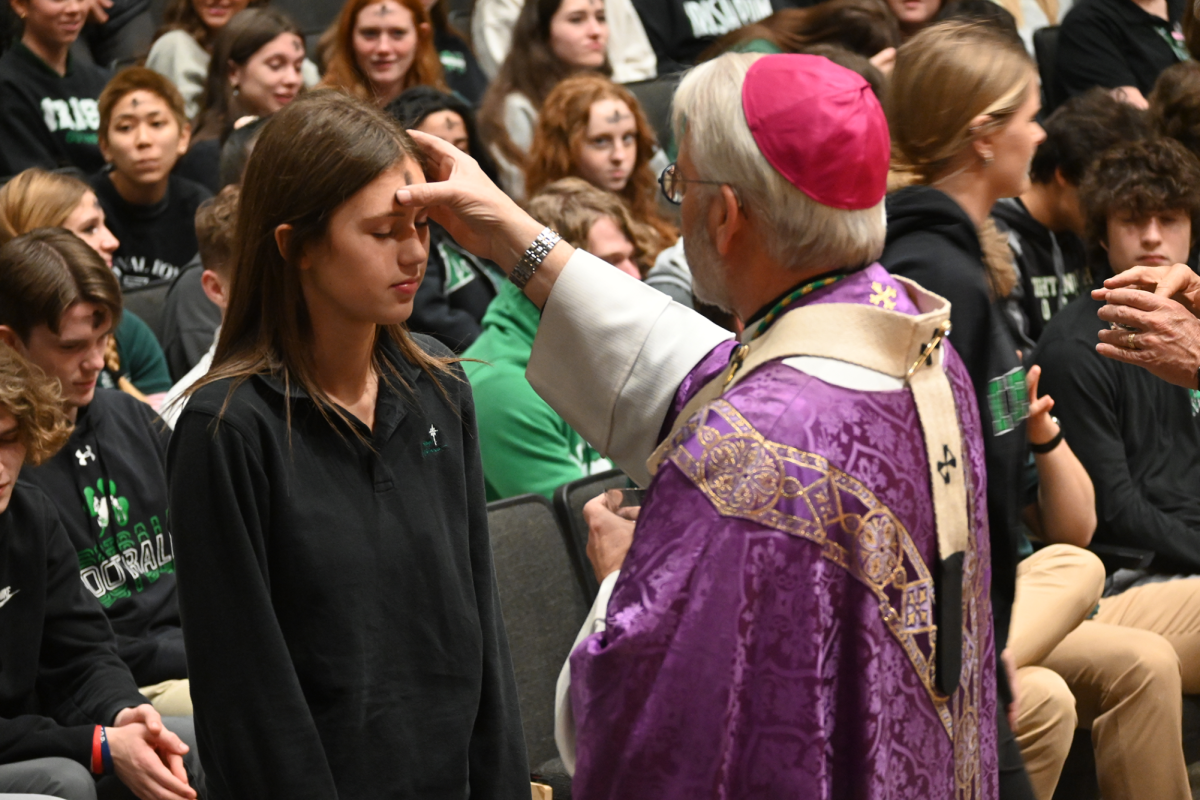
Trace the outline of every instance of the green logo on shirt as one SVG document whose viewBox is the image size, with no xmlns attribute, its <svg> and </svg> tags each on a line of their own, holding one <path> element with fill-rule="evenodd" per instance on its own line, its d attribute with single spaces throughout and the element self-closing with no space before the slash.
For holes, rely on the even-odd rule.
<svg viewBox="0 0 1200 800">
<path fill-rule="evenodd" d="M 100 530 L 95 547 L 79 551 L 81 580 L 106 608 L 157 581 L 161 575 L 174 572 L 173 555 L 170 540 L 158 516 L 150 516 L 149 524 L 138 522 L 130 526 L 130 504 L 127 498 L 119 495 L 115 481 L 98 479 L 94 487 L 84 487 L 85 508 Z"/>
<path fill-rule="evenodd" d="M 437 453 L 439 453 L 447 448 L 444 444 L 439 444 L 438 437 L 442 434 L 435 426 L 431 425 L 428 431 L 430 438 L 422 443 L 422 456 L 426 458 Z"/>
</svg>

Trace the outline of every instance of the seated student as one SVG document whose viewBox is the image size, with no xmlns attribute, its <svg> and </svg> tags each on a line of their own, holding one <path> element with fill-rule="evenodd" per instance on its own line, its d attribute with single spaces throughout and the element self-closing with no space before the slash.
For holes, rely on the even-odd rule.
<svg viewBox="0 0 1200 800">
<path fill-rule="evenodd" d="M 1102 89 L 1096 88 L 1061 105 L 1043 125 L 1047 137 L 1038 147 L 1031 163 L 1029 188 L 1018 197 L 999 199 L 992 211 L 999 231 L 1006 233 L 1020 279 L 1009 299 L 1009 323 L 1022 347 L 1035 344 L 1052 316 L 1091 288 L 1092 281 L 1082 240 L 1085 224 L 1078 193 L 1086 170 L 1098 156 L 1116 144 L 1144 137 L 1149 132 L 1142 112 L 1113 98 Z"/>
<path fill-rule="evenodd" d="M 484 98 L 478 118 L 484 141 L 492 149 L 501 169 L 501 187 L 511 196 L 519 201 L 525 198 L 524 171 L 542 103 L 557 83 L 576 71 L 594 70 L 610 76 L 611 70 L 606 54 L 609 32 L 602 0 L 531 0 L 525 4 L 513 30 L 513 40 L 523 43 L 521 47 L 512 48 Z"/>
<path fill-rule="evenodd" d="M 1075 5 L 1062 21 L 1057 41 L 1055 72 L 1060 97 L 1075 96 L 1096 85 L 1111 90 L 1121 99 L 1139 108 L 1147 108 L 1147 98 L 1159 74 L 1167 67 L 1190 58 L 1180 24 L 1185 0 L 1086 0 Z"/>
<path fill-rule="evenodd" d="M 458 353 L 475 341 L 481 330 L 481 322 L 503 279 L 502 273 L 492 264 L 478 258 L 458 245 L 442 227 L 431 221 L 429 258 L 425 274 L 413 303 L 413 309 L 407 324 L 411 331 L 431 335 Z M 495 167 L 486 149 L 479 140 L 471 111 L 460 99 L 427 86 L 418 86 L 407 90 L 387 106 L 387 110 L 405 129 L 415 129 L 444 139 L 475 158 L 489 176 L 495 177 Z"/>
<path fill-rule="evenodd" d="M 196 215 L 196 231 L 200 252 L 200 279 L 206 302 L 218 309 L 222 317 L 228 302 L 231 273 L 235 256 L 234 246 L 240 191 L 239 186 L 233 185 L 224 188 L 216 197 L 202 203 Z M 172 429 L 186 402 L 185 392 L 208 371 L 212 361 L 220 331 L 219 325 L 210 335 L 210 345 L 196 364 L 169 390 L 161 408 L 161 417 Z"/>
<path fill-rule="evenodd" d="M 81 580 L 104 607 L 117 636 L 117 651 L 146 695 L 164 714 L 191 715 L 186 663 L 175 588 L 175 564 L 167 514 L 167 491 L 164 464 L 168 433 L 148 406 L 120 392 L 96 387 L 109 334 L 121 314 L 121 295 L 114 275 L 95 252 L 73 234 L 59 229 L 39 229 L 15 238 L 0 248 L 0 338 L 61 384 L 66 414 L 74 426 L 68 444 L 54 457 L 23 477 L 46 493 L 61 511 L 63 524 L 77 552 Z"/>
<path fill-rule="evenodd" d="M 1200 63 L 1189 60 L 1169 67 L 1161 73 L 1148 99 L 1149 107 L 1147 114 L 1150 125 L 1158 134 L 1177 140 L 1192 153 L 1200 158 Z"/>
<path fill-rule="evenodd" d="M 885 0 L 828 0 L 812 7 L 784 9 L 756 23 L 742 27 L 724 36 L 702 55 L 702 60 L 706 60 L 726 51 L 778 53 L 811 53 L 814 46 L 834 45 L 881 63 L 894 61 L 895 49 L 901 42 L 901 33 L 895 16 Z"/>
<path fill-rule="evenodd" d="M 221 3 L 210 0 L 172 0 L 163 11 L 163 24 L 157 33 L 146 59 L 145 65 L 170 79 L 184 97 L 186 118 L 192 119 L 201 111 L 200 103 L 209 66 L 213 41 L 220 30 L 239 13 L 249 6 L 265 5 L 268 0 L 227 0 Z"/>
<path fill-rule="evenodd" d="M 463 98 L 473 107 L 479 104 L 488 86 L 488 78 L 482 69 L 464 33 L 456 29 L 449 19 L 448 0 L 425 0 L 433 31 L 433 39 L 443 70 L 445 81 L 450 90 Z"/>
<path fill-rule="evenodd" d="M 678 239 L 678 229 L 660 213 L 658 206 L 658 176 L 667 165 L 667 158 L 658 150 L 655 135 L 636 98 L 629 90 L 594 72 L 583 72 L 566 78 L 551 90 L 542 106 L 526 166 L 525 187 L 532 197 L 549 184 L 567 176 L 581 177 L 598 188 L 621 195 L 635 220 L 651 225 L 657 233 L 659 241 L 646 255 L 652 259 Z"/>
<path fill-rule="evenodd" d="M 87 12 L 82 3 L 65 3 L 54 0 L 10 0 L 12 9 L 21 20 L 21 39 L 0 56 L 0 177 L 13 175 L 30 167 L 56 168 L 73 166 L 89 174 L 103 166 L 97 135 L 99 124 L 97 99 L 109 76 L 107 70 L 71 57 L 70 48 L 79 35 Z"/>
<path fill-rule="evenodd" d="M 180 161 L 175 173 L 199 182 L 214 193 L 220 190 L 220 151 L 235 122 L 246 116 L 267 117 L 295 99 L 304 86 L 305 43 L 302 30 L 286 15 L 274 8 L 251 8 L 239 14 L 217 34 L 204 90 L 202 110 L 196 119 L 188 152 Z"/>
<path fill-rule="evenodd" d="M 539 309 L 513 283 L 505 282 L 484 318 L 482 335 L 464 353 L 464 358 L 480 360 L 463 364 L 475 395 L 486 491 L 489 501 L 525 493 L 539 493 L 549 498 L 558 485 L 612 468 L 612 464 L 576 433 L 534 391 L 524 376 L 540 317 Z M 551 184 L 529 202 L 529 214 L 558 232 L 564 240 L 611 263 L 622 271 L 640 279 L 645 272 L 647 239 L 653 241 L 653 230 L 635 221 L 620 198 L 577 178 L 566 178 Z"/>
<path fill-rule="evenodd" d="M 118 658 L 112 631 L 104 613 L 77 578 L 78 557 L 59 517 L 61 505 L 29 482 L 17 480 L 23 468 L 47 462 L 71 436 L 58 387 L 6 345 L 0 343 L 0 577 L 6 609 L 0 620 L 0 792 L 46 793 L 65 800 L 95 800 L 98 791 L 128 797 L 128 789 L 143 797 L 196 798 L 179 757 L 191 749 L 176 735 L 195 743 L 190 719 L 161 717 L 139 692 L 127 666 Z M 193 753 L 185 758 L 197 776 L 199 764 Z"/>
<path fill-rule="evenodd" d="M 0 244 L 36 228 L 61 226 L 75 234 L 96 251 L 110 268 L 119 243 L 105 224 L 105 215 L 94 193 L 86 183 L 70 175 L 32 168 L 21 173 L 0 188 Z M 113 336 L 114 345 L 106 356 L 105 369 L 100 373 L 99 385 L 105 388 L 122 388 L 154 402 L 170 387 L 170 379 L 162 349 L 150 328 L 132 312 L 125 312 Z"/>
<path fill-rule="evenodd" d="M 211 194 L 202 186 L 171 173 L 177 161 L 186 152 L 191 129 L 184 116 L 182 99 L 173 85 L 160 74 L 144 67 L 131 67 L 115 75 L 101 95 L 99 106 L 101 122 L 100 146 L 112 169 L 97 174 L 90 182 L 105 212 L 108 223 L 120 242 L 112 267 L 125 290 L 171 281 L 197 252 L 194 228 L 195 209 Z"/>
<path fill-rule="evenodd" d="M 1063 430 L 1095 484 L 1098 521 L 1096 542 L 1153 551 L 1155 557 L 1148 570 L 1118 572 L 1098 610 L 1097 621 L 1137 625 L 1162 633 L 1179 651 L 1185 694 L 1200 691 L 1200 579 L 1172 580 L 1163 576 L 1200 574 L 1200 459 L 1200 394 L 1167 383 L 1143 369 L 1104 358 L 1096 354 L 1097 331 L 1107 326 L 1095 316 L 1102 303 L 1085 294 L 1057 315 L 1044 331 L 1033 360 L 1045 367 L 1045 386 L 1058 399 L 1057 411 Z M 1123 144 L 1103 155 L 1081 186 L 1081 203 L 1086 216 L 1088 242 L 1094 256 L 1117 274 L 1137 265 L 1161 266 L 1184 262 L 1200 227 L 1200 163 L 1178 143 L 1167 138 Z M 1125 347 L 1137 349 L 1139 333 L 1129 330 Z"/>
<path fill-rule="evenodd" d="M 610 33 L 607 51 L 614 78 L 619 84 L 652 79 L 658 74 L 656 56 L 632 0 L 604 0 L 604 10 Z M 525 4 L 524 0 L 475 0 L 471 12 L 472 43 L 483 71 L 490 79 L 494 79 L 511 49 L 514 28 Z M 664 69 L 663 74 L 672 70 Z"/>
<path fill-rule="evenodd" d="M 407 89 L 419 85 L 428 85 L 440 89 L 446 89 L 443 72 L 434 40 L 428 13 L 422 0 L 348 0 L 340 13 L 322 85 L 347 91 L 359 99 L 385 106 Z"/>
</svg>

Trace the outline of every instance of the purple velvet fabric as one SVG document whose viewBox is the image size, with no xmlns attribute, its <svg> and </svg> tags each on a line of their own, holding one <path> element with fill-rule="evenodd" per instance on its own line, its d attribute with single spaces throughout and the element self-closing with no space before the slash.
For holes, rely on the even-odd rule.
<svg viewBox="0 0 1200 800">
<path fill-rule="evenodd" d="M 608 606 L 607 630 L 585 640 L 570 657 L 578 751 L 573 794 L 582 800 L 601 798 L 863 798 L 995 798 L 997 794 L 994 652 L 988 589 L 990 580 L 982 443 L 972 386 L 958 356 L 948 350 L 947 363 L 962 426 L 973 528 L 965 565 L 962 680 L 952 697 L 937 693 L 931 664 L 936 635 L 931 574 L 938 555 L 926 458 L 915 407 L 909 391 L 857 392 L 825 383 L 779 362 L 769 362 L 687 422 L 652 483 L 627 557 Z M 891 287 L 896 310 L 914 312 L 902 286 L 875 265 L 799 302 L 865 303 Z M 679 390 L 675 411 L 728 361 L 728 343 L 707 356 Z"/>
</svg>

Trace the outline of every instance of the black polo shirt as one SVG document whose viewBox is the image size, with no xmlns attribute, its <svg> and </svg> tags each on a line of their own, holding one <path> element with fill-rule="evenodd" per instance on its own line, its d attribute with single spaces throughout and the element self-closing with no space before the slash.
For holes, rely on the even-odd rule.
<svg viewBox="0 0 1200 800">
<path fill-rule="evenodd" d="M 1061 98 L 1075 96 L 1094 86 L 1109 88 L 1134 86 L 1148 97 L 1158 76 L 1165 68 L 1188 58 L 1180 22 L 1186 0 L 1168 0 L 1168 20 L 1163 19 L 1147 12 L 1131 0 L 1082 0 L 1066 15 L 1059 33 L 1055 72 Z"/>
</svg>

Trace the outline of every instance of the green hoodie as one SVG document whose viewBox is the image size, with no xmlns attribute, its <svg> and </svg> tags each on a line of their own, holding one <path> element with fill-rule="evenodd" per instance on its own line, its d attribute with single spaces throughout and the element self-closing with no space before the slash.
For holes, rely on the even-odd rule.
<svg viewBox="0 0 1200 800">
<path fill-rule="evenodd" d="M 526 493 L 539 493 L 549 498 L 558 485 L 612 468 L 611 462 L 601 456 L 556 414 L 536 393 L 524 377 L 540 317 L 537 307 L 515 286 L 506 282 L 484 315 L 480 336 L 462 355 L 486 363 L 463 362 L 474 393 L 488 501 Z"/>
</svg>

